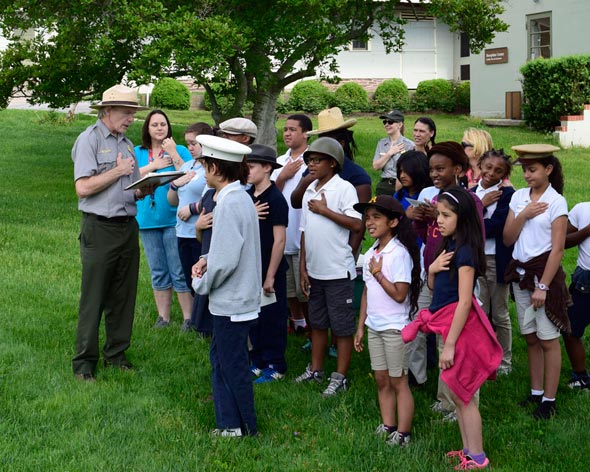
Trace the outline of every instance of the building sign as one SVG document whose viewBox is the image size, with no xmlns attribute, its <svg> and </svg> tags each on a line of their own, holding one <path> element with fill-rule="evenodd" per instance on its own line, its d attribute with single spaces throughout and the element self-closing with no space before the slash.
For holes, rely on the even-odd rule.
<svg viewBox="0 0 590 472">
<path fill-rule="evenodd" d="M 494 64 L 500 64 L 508 62 L 508 47 L 503 47 L 499 48 L 487 49 L 485 51 L 485 65 Z"/>
</svg>

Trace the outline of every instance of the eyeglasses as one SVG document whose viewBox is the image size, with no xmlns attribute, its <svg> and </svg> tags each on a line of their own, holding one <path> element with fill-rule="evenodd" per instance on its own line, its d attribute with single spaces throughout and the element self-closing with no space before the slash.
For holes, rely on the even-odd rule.
<svg viewBox="0 0 590 472">
<path fill-rule="evenodd" d="M 462 141 L 461 144 L 464 149 L 469 148 L 473 148 L 474 146 L 475 145 Z"/>
<path fill-rule="evenodd" d="M 310 157 L 312 158 L 308 158 L 308 164 L 318 164 L 322 161 L 332 159 L 328 157 Z"/>
<path fill-rule="evenodd" d="M 383 122 L 383 125 L 390 125 L 396 123 L 396 121 L 388 119 L 385 119 L 381 122 Z"/>
</svg>

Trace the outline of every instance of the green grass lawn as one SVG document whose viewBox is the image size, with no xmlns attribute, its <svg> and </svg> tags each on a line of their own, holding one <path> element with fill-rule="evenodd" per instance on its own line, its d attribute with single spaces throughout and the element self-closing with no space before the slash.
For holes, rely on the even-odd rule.
<svg viewBox="0 0 590 472">
<path fill-rule="evenodd" d="M 309 357 L 299 349 L 304 340 L 291 336 L 288 349 L 289 373 L 286 382 L 255 386 L 260 437 L 241 440 L 215 439 L 208 435 L 214 424 L 207 342 L 179 332 L 181 317 L 177 304 L 173 308 L 174 325 L 168 330 L 153 330 L 156 317 L 147 264 L 142 258 L 134 335 L 128 357 L 138 368 L 131 373 L 99 368 L 97 383 L 89 384 L 75 380 L 71 372 L 80 278 L 77 201 L 74 190 L 70 150 L 78 134 L 95 119 L 80 115 L 71 125 L 57 126 L 51 123 L 46 112 L 1 111 L 0 120 L 3 138 L 0 142 L 0 255 L 3 266 L 0 329 L 0 471 L 251 471 L 318 471 L 453 470 L 443 457 L 446 451 L 461 447 L 457 424 L 445 424 L 429 408 L 436 393 L 436 372 L 430 372 L 428 385 L 414 392 L 416 404 L 412 446 L 404 450 L 391 449 L 371 433 L 381 421 L 367 351 L 354 355 L 350 372 L 351 390 L 337 398 L 322 399 L 320 386 L 295 386 L 290 380 L 304 369 Z M 590 394 L 570 391 L 566 386 L 570 365 L 565 357 L 558 403 L 559 415 L 551 421 L 538 422 L 515 404 L 528 393 L 527 353 L 521 337 L 514 335 L 514 373 L 482 387 L 481 400 L 485 449 L 495 470 L 587 470 L 590 453 Z M 559 152 L 566 174 L 566 197 L 570 206 L 588 199 L 587 185 L 590 180 L 587 150 L 571 150 Z M 354 128 L 359 150 L 357 160 L 368 170 L 377 140 L 384 135 L 380 119 L 362 117 Z M 498 148 L 529 142 L 551 142 L 549 138 L 523 128 L 489 129 Z M 439 140 L 460 140 L 465 127 L 481 125 L 466 116 L 436 116 Z M 173 112 L 174 134 L 180 143 L 184 127 L 195 120 L 212 121 L 205 113 Z M 140 141 L 141 122 L 135 123 L 128 134 L 135 143 Z M 569 250 L 565 260 L 567 273 L 573 270 L 576 254 Z M 512 181 L 519 187 L 523 184 L 520 168 L 516 168 Z M 329 373 L 336 365 L 330 358 L 325 367 Z M 415 117 L 409 115 L 406 122 L 410 129 Z"/>
</svg>

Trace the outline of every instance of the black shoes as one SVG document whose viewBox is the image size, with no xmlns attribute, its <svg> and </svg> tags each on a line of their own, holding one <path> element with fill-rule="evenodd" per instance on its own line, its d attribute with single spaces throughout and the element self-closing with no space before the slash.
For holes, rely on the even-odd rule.
<svg viewBox="0 0 590 472">
<path fill-rule="evenodd" d="M 537 407 L 533 413 L 533 417 L 538 420 L 543 419 L 550 419 L 555 415 L 556 411 L 556 400 L 552 401 L 542 401 L 538 407 Z"/>
<path fill-rule="evenodd" d="M 96 379 L 92 373 L 77 373 L 79 374 L 75 374 L 75 377 L 80 380 L 87 382 L 94 382 L 97 380 Z"/>
<path fill-rule="evenodd" d="M 113 360 L 108 360 L 106 359 L 103 361 L 104 367 L 111 367 L 118 368 L 123 371 L 128 371 L 133 370 L 133 366 L 127 359 Z"/>
</svg>

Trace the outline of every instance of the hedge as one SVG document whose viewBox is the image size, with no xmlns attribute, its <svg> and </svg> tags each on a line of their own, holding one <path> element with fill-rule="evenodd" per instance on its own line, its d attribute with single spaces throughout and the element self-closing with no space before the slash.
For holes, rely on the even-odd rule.
<svg viewBox="0 0 590 472">
<path fill-rule="evenodd" d="M 155 107 L 177 110 L 188 110 L 190 107 L 191 96 L 190 91 L 186 85 L 181 83 L 174 79 L 166 77 L 159 80 L 154 87 L 151 96 L 152 102 Z"/>
<path fill-rule="evenodd" d="M 304 80 L 297 83 L 292 89 L 289 97 L 288 106 L 289 109 L 295 111 L 300 111 L 317 114 L 318 113 L 329 106 L 331 99 L 331 95 L 328 89 L 318 81 L 314 80 Z"/>
<path fill-rule="evenodd" d="M 527 63 L 519 69 L 523 76 L 523 116 L 528 125 L 539 131 L 553 131 L 555 126 L 559 125 L 561 116 L 581 113 L 585 104 L 590 104 L 590 55 L 576 55 L 550 59 L 544 59 L 540 58 Z"/>
<path fill-rule="evenodd" d="M 449 81 L 444 79 L 434 79 L 420 82 L 413 97 L 412 104 L 412 108 L 416 111 L 423 112 L 429 110 L 437 110 L 445 112 L 455 112 L 455 100 L 453 84 Z"/>
<path fill-rule="evenodd" d="M 396 78 L 392 78 L 384 81 L 378 86 L 373 95 L 373 106 L 375 111 L 380 113 L 389 111 L 393 109 L 403 110 L 408 110 L 410 102 L 408 89 L 403 80 Z"/>
<path fill-rule="evenodd" d="M 369 111 L 369 101 L 367 92 L 362 86 L 354 82 L 347 82 L 340 86 L 334 93 L 332 99 L 332 104 L 340 108 L 344 114 Z"/>
</svg>

